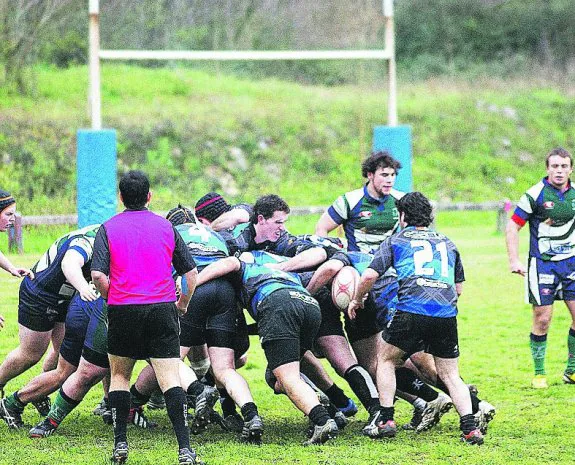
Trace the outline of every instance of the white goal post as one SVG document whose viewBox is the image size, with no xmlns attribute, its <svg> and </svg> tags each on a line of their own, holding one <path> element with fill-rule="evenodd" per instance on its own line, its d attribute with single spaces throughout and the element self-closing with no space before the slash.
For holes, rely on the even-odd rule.
<svg viewBox="0 0 575 465">
<path fill-rule="evenodd" d="M 100 50 L 99 13 L 99 0 L 89 0 L 89 98 L 92 129 L 97 130 L 102 129 L 101 110 L 101 101 L 100 60 L 152 60 L 231 61 L 246 60 L 250 61 L 279 60 L 388 60 L 388 126 L 398 126 L 397 116 L 395 45 L 393 11 L 393 0 L 382 0 L 383 12 L 385 20 L 385 50 L 340 50 L 292 51 L 288 50 L 276 51 L 216 51 L 142 50 Z"/>
</svg>

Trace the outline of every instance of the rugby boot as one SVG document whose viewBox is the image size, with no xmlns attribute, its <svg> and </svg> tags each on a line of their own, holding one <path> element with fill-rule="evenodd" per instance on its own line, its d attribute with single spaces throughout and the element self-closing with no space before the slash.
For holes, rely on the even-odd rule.
<svg viewBox="0 0 575 465">
<path fill-rule="evenodd" d="M 471 445 L 479 445 L 483 444 L 484 440 L 483 436 L 480 430 L 478 428 L 473 430 L 470 433 L 466 434 L 462 433 L 461 437 L 461 441 Z"/>
<path fill-rule="evenodd" d="M 31 402 L 32 404 L 36 409 L 41 417 L 46 417 L 48 414 L 50 410 L 51 406 L 51 402 L 50 398 L 46 396 L 40 399 Z"/>
<path fill-rule="evenodd" d="M 131 423 L 140 428 L 145 429 L 152 429 L 157 427 L 159 424 L 147 418 L 148 417 L 144 414 L 143 407 L 139 406 L 140 407 L 131 407 L 129 413 L 127 423 Z"/>
<path fill-rule="evenodd" d="M 7 426 L 11 429 L 17 429 L 21 428 L 25 426 L 21 416 L 23 410 L 9 408 L 6 404 L 7 398 L 2 398 L 4 399 L 0 399 L 0 418 L 6 422 Z"/>
<path fill-rule="evenodd" d="M 331 439 L 335 438 L 338 433 L 338 428 L 336 423 L 333 419 L 329 419 L 325 425 L 321 426 L 315 425 L 313 433 L 309 440 L 303 443 L 303 445 L 307 445 L 322 444 Z"/>
<path fill-rule="evenodd" d="M 111 458 L 111 463 L 116 464 L 123 464 L 127 461 L 128 455 L 128 446 L 127 442 L 118 442 L 115 446 Z"/>
<path fill-rule="evenodd" d="M 108 409 L 107 399 L 104 397 L 102 399 L 97 405 L 94 409 L 92 413 L 97 416 L 102 416 Z"/>
<path fill-rule="evenodd" d="M 496 414 L 496 410 L 494 406 L 489 403 L 485 401 L 480 401 L 478 407 L 478 411 L 474 414 L 476 421 L 477 426 L 483 435 L 487 434 L 488 425 L 492 420 Z"/>
<path fill-rule="evenodd" d="M 226 416 L 223 420 L 223 426 L 226 431 L 236 432 L 238 433 L 242 433 L 244 425 L 244 421 L 239 413 L 235 412 L 236 413 Z"/>
<path fill-rule="evenodd" d="M 358 413 L 358 408 L 354 401 L 350 398 L 347 405 L 345 407 L 339 408 L 338 406 L 338 410 L 343 413 L 346 417 L 350 417 L 356 415 L 357 411 Z"/>
<path fill-rule="evenodd" d="M 147 403 L 147 408 L 151 410 L 160 410 L 165 409 L 166 406 L 164 397 L 162 393 L 160 392 L 154 392 L 150 397 L 149 401 Z"/>
<path fill-rule="evenodd" d="M 532 380 L 531 384 L 533 389 L 547 389 L 548 387 L 547 378 L 546 380 L 546 375 L 538 374 L 540 375 L 535 375 L 535 376 Z"/>
<path fill-rule="evenodd" d="M 371 413 L 368 420 L 367 424 L 362 428 L 362 434 L 371 438 L 375 439 L 380 437 L 379 433 L 378 423 L 381 422 L 381 414 L 379 409 Z"/>
<path fill-rule="evenodd" d="M 569 372 L 565 371 L 563 375 L 563 382 L 566 384 L 575 384 L 575 372 Z"/>
<path fill-rule="evenodd" d="M 29 438 L 45 438 L 49 436 L 55 432 L 59 425 L 57 422 L 52 419 L 47 417 L 29 431 Z"/>
<path fill-rule="evenodd" d="M 420 408 L 414 407 L 412 417 L 409 423 L 403 425 L 402 428 L 404 430 L 416 430 L 417 426 L 421 423 L 423 417 L 423 413 L 425 408 Z"/>
<path fill-rule="evenodd" d="M 205 429 L 210 420 L 213 408 L 219 397 L 218 391 L 215 387 L 205 386 L 203 390 L 194 400 L 195 408 L 195 413 L 191 427 L 194 434 L 198 434 L 196 431 L 200 432 Z"/>
<path fill-rule="evenodd" d="M 178 462 L 179 465 L 204 465 L 204 462 L 201 461 L 194 450 L 187 448 L 179 449 Z"/>
<path fill-rule="evenodd" d="M 244 442 L 258 445 L 261 444 L 261 438 L 263 434 L 263 421 L 259 415 L 255 415 L 250 421 L 246 421 L 244 422 L 240 438 Z"/>
<path fill-rule="evenodd" d="M 397 432 L 397 428 L 396 424 L 394 420 L 388 420 L 386 423 L 380 422 L 376 425 L 379 431 L 378 437 L 383 438 L 392 438 L 396 436 Z"/>
<path fill-rule="evenodd" d="M 427 406 L 423 412 L 421 421 L 415 430 L 419 433 L 430 429 L 438 423 L 443 415 L 453 407 L 453 404 L 449 396 L 443 393 L 438 393 L 438 396 L 435 400 L 427 402 Z"/>
</svg>

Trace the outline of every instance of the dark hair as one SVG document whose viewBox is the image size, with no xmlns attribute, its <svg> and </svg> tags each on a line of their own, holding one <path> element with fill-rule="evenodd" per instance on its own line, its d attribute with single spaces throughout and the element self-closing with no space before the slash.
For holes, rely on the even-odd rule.
<svg viewBox="0 0 575 465">
<path fill-rule="evenodd" d="M 393 168 L 396 173 L 402 167 L 399 161 L 393 158 L 389 152 L 385 151 L 376 151 L 371 154 L 362 164 L 362 177 L 367 178 L 368 173 L 373 173 L 379 168 Z"/>
<path fill-rule="evenodd" d="M 187 223 L 196 223 L 196 219 L 192 210 L 179 204 L 178 206 L 172 209 L 167 213 L 166 218 L 175 226 Z"/>
<path fill-rule="evenodd" d="M 433 221 L 433 209 L 431 204 L 427 198 L 420 192 L 413 192 L 405 195 L 395 203 L 399 213 L 404 213 L 404 221 L 408 226 L 423 227 L 429 226 Z"/>
<path fill-rule="evenodd" d="M 549 152 L 546 157 L 546 167 L 549 167 L 549 161 L 550 157 L 555 156 L 559 156 L 563 158 L 568 158 L 570 162 L 570 165 L 573 166 L 572 156 L 571 156 L 570 152 L 565 149 L 561 147 L 556 147 Z"/>
<path fill-rule="evenodd" d="M 119 188 L 125 207 L 129 209 L 135 210 L 144 208 L 146 203 L 150 187 L 149 180 L 144 172 L 137 170 L 126 172 L 121 178 L 119 184 Z"/>
<path fill-rule="evenodd" d="M 13 196 L 8 192 L 1 189 L 0 190 L 0 212 L 1 212 L 8 207 L 16 202 Z"/>
<path fill-rule="evenodd" d="M 232 209 L 231 207 L 220 194 L 214 192 L 210 192 L 198 200 L 195 206 L 195 212 L 198 218 L 204 218 L 209 221 L 212 222 L 224 213 Z"/>
<path fill-rule="evenodd" d="M 278 196 L 274 194 L 270 194 L 261 197 L 257 200 L 254 206 L 253 211 L 251 218 L 251 222 L 255 225 L 258 221 L 258 216 L 261 215 L 266 219 L 268 219 L 272 217 L 276 211 L 286 212 L 286 214 L 290 213 L 290 209 L 287 203 L 282 199 Z"/>
</svg>

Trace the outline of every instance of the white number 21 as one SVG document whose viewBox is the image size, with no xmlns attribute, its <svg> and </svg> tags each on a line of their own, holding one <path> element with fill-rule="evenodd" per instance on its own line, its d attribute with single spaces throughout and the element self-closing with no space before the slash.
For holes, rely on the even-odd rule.
<svg viewBox="0 0 575 465">
<path fill-rule="evenodd" d="M 432 276 L 435 271 L 433 267 L 427 265 L 433 262 L 433 244 L 426 240 L 411 240 L 410 243 L 412 249 L 419 249 L 414 252 L 413 258 L 415 267 L 415 274 L 417 275 Z M 440 253 L 441 275 L 443 277 L 448 277 L 448 262 L 447 247 L 445 242 L 440 242 L 435 244 L 435 249 Z"/>
</svg>

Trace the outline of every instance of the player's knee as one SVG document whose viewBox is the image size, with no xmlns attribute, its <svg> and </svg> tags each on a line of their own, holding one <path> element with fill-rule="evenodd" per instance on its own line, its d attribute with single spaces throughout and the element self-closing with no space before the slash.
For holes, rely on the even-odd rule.
<svg viewBox="0 0 575 465">
<path fill-rule="evenodd" d="M 197 360 L 191 360 L 190 365 L 192 369 L 196 375 L 198 379 L 200 379 L 204 377 L 208 371 L 210 367 L 210 359 L 208 358 L 203 358 L 205 359 Z"/>
</svg>

